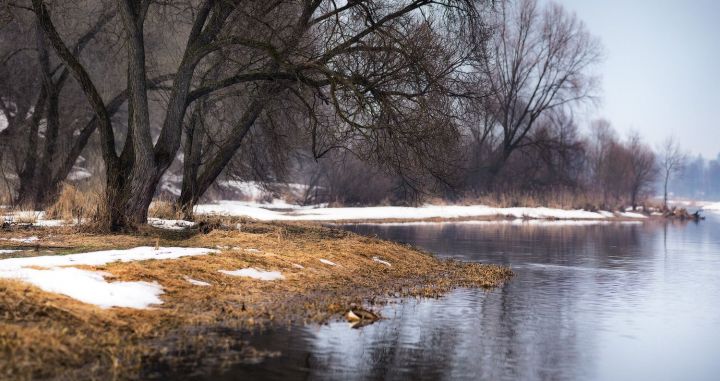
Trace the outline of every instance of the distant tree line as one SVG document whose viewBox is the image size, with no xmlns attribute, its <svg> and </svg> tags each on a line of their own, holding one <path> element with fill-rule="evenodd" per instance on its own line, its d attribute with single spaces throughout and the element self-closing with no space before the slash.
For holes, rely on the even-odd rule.
<svg viewBox="0 0 720 381">
<path fill-rule="evenodd" d="M 700 155 L 693 158 L 688 158 L 681 173 L 670 181 L 669 187 L 675 197 L 687 198 L 705 200 L 720 200 L 720 152 L 715 159 L 706 159 Z"/>
<path fill-rule="evenodd" d="M 600 43 L 576 16 L 557 4 L 528 0 L 509 1 L 447 0 L 365 0 L 341 2 L 320 0 L 241 1 L 235 0 L 189 0 L 165 2 L 149 0 L 4 0 L 0 1 L 0 181 L 7 203 L 41 210 L 54 202 L 64 182 L 83 179 L 101 189 L 103 203 L 97 212 L 108 228 L 119 231 L 146 222 L 150 203 L 171 178 L 180 183 L 173 193 L 177 210 L 190 219 L 194 207 L 223 177 L 274 182 L 293 181 L 308 184 L 303 202 L 335 202 L 347 204 L 414 203 L 430 196 L 458 199 L 506 192 L 544 195 L 568 192 L 583 194 L 603 205 L 637 205 L 652 189 L 660 172 L 655 153 L 637 135 L 620 140 L 604 120 L 594 123 L 589 133 L 581 133 L 573 117 L 574 111 L 594 105 L 600 85 L 594 69 L 603 57 Z"/>
</svg>

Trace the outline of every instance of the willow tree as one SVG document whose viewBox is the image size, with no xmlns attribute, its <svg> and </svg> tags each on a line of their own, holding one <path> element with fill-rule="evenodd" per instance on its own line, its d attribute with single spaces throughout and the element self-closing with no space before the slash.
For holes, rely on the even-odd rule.
<svg viewBox="0 0 720 381">
<path fill-rule="evenodd" d="M 218 69 L 215 65 L 205 78 L 206 83 L 192 93 L 204 97 L 197 105 L 187 129 L 182 192 L 177 204 L 189 215 L 193 206 L 237 155 L 255 148 L 248 140 L 251 136 L 298 135 L 302 146 L 317 159 L 334 150 L 344 150 L 366 160 L 371 160 L 395 172 L 412 188 L 423 175 L 440 179 L 449 165 L 453 145 L 459 138 L 453 117 L 454 99 L 460 96 L 463 67 L 475 54 L 469 41 L 469 31 L 479 23 L 478 10 L 471 2 L 402 1 L 398 2 L 371 1 L 347 3 L 341 6 L 334 2 L 314 1 L 301 6 L 277 3 L 272 12 L 251 23 L 236 27 L 245 35 L 253 33 L 274 48 L 270 50 L 245 49 L 223 51 L 221 56 L 230 58 L 234 64 Z M 205 89 L 236 78 L 256 77 L 258 65 L 276 79 L 271 83 L 259 83 L 257 79 L 214 93 L 215 101 L 210 101 Z M 276 139 L 263 139 L 260 150 L 288 151 L 290 147 Z M 219 113 L 234 121 L 230 129 L 213 127 Z M 226 80 L 208 80 L 219 75 L 217 71 L 234 73 L 234 77 L 225 73 Z M 229 98 L 234 101 L 232 110 L 226 106 Z"/>
<path fill-rule="evenodd" d="M 107 176 L 106 191 L 109 225 L 115 230 L 146 222 L 148 208 L 161 177 L 175 158 L 180 146 L 184 121 L 189 106 L 198 99 L 239 84 L 253 83 L 253 91 L 246 94 L 241 117 L 198 177 L 200 190 L 215 179 L 232 157 L 246 133 L 263 110 L 263 106 L 284 91 L 301 91 L 294 84 L 306 85 L 310 89 L 325 88 L 324 93 L 314 92 L 315 96 L 334 106 L 335 115 L 347 124 L 370 129 L 379 121 L 393 123 L 393 109 L 405 108 L 407 100 L 434 87 L 431 76 L 409 82 L 401 79 L 423 75 L 393 64 L 392 58 L 386 61 L 365 59 L 383 51 L 386 55 L 402 49 L 401 41 L 392 36 L 423 32 L 420 25 L 428 25 L 427 14 L 451 16 L 457 24 L 463 24 L 476 16 L 474 2 L 469 0 L 352 1 L 342 4 L 332 1 L 315 0 L 266 2 L 258 1 L 209 0 L 169 3 L 146 0 L 118 0 L 115 4 L 119 19 L 121 45 L 125 47 L 128 104 L 127 137 L 123 142 L 116 138 L 115 126 L 97 85 L 98 78 L 92 78 L 85 66 L 64 42 L 43 0 L 32 0 L 32 6 L 47 37 L 57 54 L 80 85 L 97 119 L 101 148 Z M 148 80 L 148 57 L 155 57 L 156 49 L 165 49 L 164 63 L 171 66 L 173 80 L 158 118 L 160 127 L 156 138 L 152 135 L 151 114 Z M 157 34 L 170 20 L 188 25 L 172 35 L 175 49 L 169 49 L 163 44 L 148 44 L 149 24 Z M 226 61 L 229 68 L 221 73 L 226 75 L 211 83 L 203 82 L 200 74 L 211 58 L 218 56 Z M 379 73 L 394 69 L 404 71 L 397 81 L 383 82 L 383 76 L 364 75 L 363 68 Z M 232 58 L 241 52 L 249 52 L 258 59 L 237 66 Z M 346 70 L 361 61 L 367 61 L 353 70 Z"/>
<path fill-rule="evenodd" d="M 60 185 L 68 176 L 89 143 L 98 125 L 98 119 L 87 106 L 83 93 L 73 78 L 71 69 L 55 54 L 34 12 L 20 2 L 10 2 L 4 9 L 9 22 L 1 31 L 4 43 L 0 48 L 0 56 L 4 57 L 0 66 L 0 112 L 9 123 L 0 134 L 1 153 L 10 160 L 7 166 L 15 171 L 14 203 L 38 210 L 44 208 L 57 194 Z M 104 106 L 110 118 L 121 112 L 128 97 L 124 84 L 112 79 L 115 75 L 103 70 L 112 65 L 102 59 L 113 54 L 112 35 L 117 22 L 115 9 L 110 8 L 89 12 L 66 3 L 55 3 L 54 11 L 62 17 L 62 29 L 68 42 L 67 48 L 74 58 L 85 63 L 87 72 L 104 74 L 101 85 L 106 99 Z M 167 75 L 148 79 L 148 88 L 155 89 L 173 76 Z"/>
</svg>

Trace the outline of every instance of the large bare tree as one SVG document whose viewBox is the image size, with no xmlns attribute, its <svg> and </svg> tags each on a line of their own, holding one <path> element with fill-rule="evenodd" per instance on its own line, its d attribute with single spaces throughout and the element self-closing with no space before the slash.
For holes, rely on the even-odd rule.
<svg viewBox="0 0 720 381">
<path fill-rule="evenodd" d="M 673 137 L 668 137 L 661 145 L 659 151 L 659 164 L 663 182 L 663 204 L 665 208 L 667 208 L 668 196 L 668 185 L 672 177 L 682 172 L 687 162 L 687 155 L 682 150 L 679 145 Z"/>
<path fill-rule="evenodd" d="M 639 135 L 634 133 L 629 137 L 626 150 L 627 154 L 628 166 L 628 171 L 620 174 L 627 177 L 630 200 L 630 204 L 634 211 L 637 207 L 639 198 L 646 192 L 649 192 L 656 180 L 657 174 L 656 156 L 652 149 L 647 145 L 643 143 Z"/>
<path fill-rule="evenodd" d="M 48 5 L 43 0 L 32 0 L 32 6 L 47 37 L 57 54 L 82 88 L 96 116 L 107 177 L 106 194 L 110 227 L 119 229 L 145 222 L 148 208 L 160 179 L 175 157 L 180 146 L 187 107 L 200 98 L 239 84 L 254 83 L 245 96 L 241 116 L 198 176 L 199 193 L 221 173 L 266 105 L 284 91 L 291 91 L 294 84 L 302 83 L 310 89 L 325 88 L 324 92 L 315 91 L 313 97 L 333 106 L 334 115 L 346 124 L 369 131 L 381 123 L 396 123 L 397 111 L 446 106 L 412 101 L 413 97 L 428 95 L 435 84 L 436 68 L 415 67 L 413 72 L 405 65 L 396 64 L 396 60 L 410 60 L 401 44 L 402 37 L 425 33 L 433 25 L 428 15 L 452 17 L 459 26 L 475 16 L 475 2 L 462 0 L 353 1 L 344 4 L 319 0 L 266 2 L 262 1 L 191 1 L 179 6 L 159 2 L 120 0 L 115 3 L 120 20 L 121 38 L 127 54 L 126 65 L 128 107 L 127 138 L 120 144 L 116 138 L 116 128 L 96 82 L 83 63 L 66 44 L 52 19 Z M 158 118 L 160 127 L 156 139 L 152 133 L 148 75 L 149 57 L 153 57 L 153 44 L 148 44 L 147 27 L 164 23 L 169 13 L 189 26 L 179 33 L 184 42 L 178 45 L 178 55 L 165 60 L 172 63 L 173 82 L 168 91 L 165 105 Z M 251 52 L 257 60 L 230 67 L 223 77 L 212 83 L 202 83 L 197 72 L 216 55 L 225 56 L 228 63 L 233 63 L 233 54 Z M 398 75 L 389 77 L 372 75 L 396 70 Z M 415 45 L 409 52 L 419 52 Z"/>
<path fill-rule="evenodd" d="M 598 40 L 590 35 L 582 21 L 555 2 L 543 4 L 536 0 L 521 0 L 515 1 L 503 0 L 498 2 L 497 20 L 490 25 L 495 28 L 487 50 L 487 57 L 480 66 L 483 80 L 490 88 L 490 96 L 485 100 L 483 109 L 491 116 L 487 121 L 492 128 L 481 126 L 484 131 L 481 135 L 486 138 L 495 137 L 498 146 L 493 146 L 493 157 L 486 166 L 492 179 L 497 175 L 512 153 L 526 144 L 533 144 L 528 139 L 541 116 L 552 110 L 576 105 L 593 98 L 597 89 L 597 79 L 593 74 L 593 67 L 601 58 L 601 48 Z"/>
</svg>

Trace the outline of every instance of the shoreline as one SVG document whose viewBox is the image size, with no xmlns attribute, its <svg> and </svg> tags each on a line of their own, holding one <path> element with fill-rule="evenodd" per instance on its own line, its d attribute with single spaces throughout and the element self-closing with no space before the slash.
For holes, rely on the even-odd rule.
<svg viewBox="0 0 720 381">
<path fill-rule="evenodd" d="M 32 228 L 0 233 L 0 249 L 24 247 L 39 251 L 63 249 L 58 254 L 142 247 L 208 247 L 219 251 L 203 255 L 169 259 L 104 263 L 97 265 L 77 265 L 78 270 L 103 272 L 110 282 L 152 282 L 162 286 L 161 303 L 145 309 L 127 308 L 101 308 L 12 279 L 0 279 L 0 304 L 6 314 L 0 314 L 0 351 L 3 355 L 0 372 L 12 378 L 64 377 L 133 379 L 150 377 L 153 369 L 216 366 L 272 355 L 258 352 L 233 333 L 254 332 L 269 327 L 297 324 L 320 324 L 338 318 L 352 306 L 371 306 L 386 303 L 399 297 L 437 297 L 457 287 L 496 287 L 511 277 L 512 272 L 506 267 L 443 260 L 408 246 L 307 223 L 268 223 L 243 221 L 241 231 L 220 224 L 207 233 L 192 229 L 177 231 L 146 227 L 135 234 L 99 235 L 80 233 L 71 228 Z M 231 275 L 248 268 L 259 269 L 260 273 L 278 272 L 283 278 L 265 280 Z"/>
</svg>

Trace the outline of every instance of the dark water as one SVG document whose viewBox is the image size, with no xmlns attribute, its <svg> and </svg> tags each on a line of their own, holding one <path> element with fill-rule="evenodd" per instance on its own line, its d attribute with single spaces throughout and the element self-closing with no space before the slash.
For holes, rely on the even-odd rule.
<svg viewBox="0 0 720 381">
<path fill-rule="evenodd" d="M 259 348 L 282 351 L 282 356 L 254 365 L 243 365 L 207 379 L 219 380 L 254 379 L 369 380 L 385 379 L 456 380 L 720 380 L 720 219 L 713 215 L 701 224 L 613 224 L 591 225 L 493 223 L 489 224 L 366 225 L 346 226 L 356 232 L 411 243 L 442 256 L 511 266 L 517 275 L 503 287 L 490 291 L 460 289 L 438 300 L 406 301 L 388 306 L 382 314 L 391 318 L 359 330 L 349 329 L 344 321 L 323 326 L 271 332 L 250 340 Z"/>
</svg>

